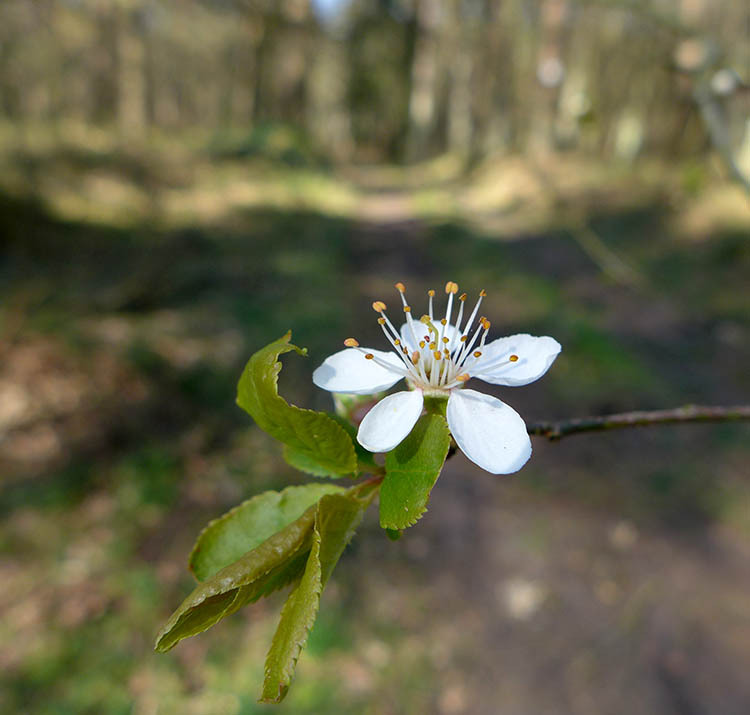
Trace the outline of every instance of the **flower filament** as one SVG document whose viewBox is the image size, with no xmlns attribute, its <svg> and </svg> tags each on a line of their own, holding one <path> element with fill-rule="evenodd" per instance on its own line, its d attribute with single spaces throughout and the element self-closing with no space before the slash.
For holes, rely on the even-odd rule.
<svg viewBox="0 0 750 715">
<path fill-rule="evenodd" d="M 486 292 L 482 290 L 472 311 L 462 328 L 466 292 L 458 296 L 459 306 L 456 324 L 451 324 L 454 298 L 458 292 L 458 284 L 449 280 L 445 286 L 447 301 L 445 317 L 439 320 L 435 320 L 433 301 L 435 290 L 428 291 L 428 313 L 415 320 L 405 295 L 406 289 L 402 282 L 395 283 L 395 287 L 400 296 L 406 320 L 407 334 L 401 336 L 386 314 L 387 305 L 382 301 L 375 301 L 372 305 L 373 310 L 379 314 L 378 322 L 384 334 L 401 361 L 401 366 L 397 368 L 391 363 L 372 353 L 365 351 L 353 337 L 344 341 L 346 346 L 360 350 L 368 360 L 372 360 L 380 366 L 404 375 L 412 386 L 431 394 L 444 394 L 454 388 L 463 386 L 470 378 L 468 366 L 475 375 L 477 363 L 482 358 L 483 350 L 491 324 L 485 317 L 479 317 L 477 326 L 472 335 L 471 330 Z M 509 363 L 518 361 L 518 355 L 512 355 L 502 362 Z"/>
</svg>

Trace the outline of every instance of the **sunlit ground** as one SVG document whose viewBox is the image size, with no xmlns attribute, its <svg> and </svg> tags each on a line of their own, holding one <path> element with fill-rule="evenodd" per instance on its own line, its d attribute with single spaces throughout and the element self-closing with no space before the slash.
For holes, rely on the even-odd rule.
<svg viewBox="0 0 750 715">
<path fill-rule="evenodd" d="M 416 306 L 427 289 L 453 279 L 470 294 L 484 288 L 493 332 L 551 334 L 565 350 L 544 381 L 500 394 L 530 420 L 695 403 L 732 404 L 748 401 L 750 350 L 750 210 L 744 196 L 711 164 L 605 166 L 575 155 L 497 158 L 467 172 L 451 157 L 416 167 L 329 167 L 283 128 L 257 136 L 153 136 L 149 143 L 121 148 L 113 135 L 73 126 L 12 128 L 0 127 L 0 321 L 0 511 L 0 711 L 41 713 L 249 713 L 269 710 L 255 703 L 280 597 L 253 606 L 164 656 L 152 653 L 153 634 L 192 586 L 184 562 L 202 524 L 251 494 L 305 480 L 282 462 L 277 448 L 234 404 L 235 383 L 249 354 L 291 328 L 311 357 L 286 359 L 281 392 L 296 403 L 326 409 L 329 397 L 312 388 L 310 371 L 349 336 L 380 346 L 371 300 L 394 300 L 392 283 L 404 280 Z M 282 713 L 746 713 L 750 708 L 750 570 L 750 443 L 745 425 L 675 427 L 572 437 L 554 445 L 537 441 L 531 463 L 516 477 L 489 477 L 457 455 L 443 473 L 426 516 L 396 544 L 384 538 L 372 513 L 336 572 Z"/>
</svg>

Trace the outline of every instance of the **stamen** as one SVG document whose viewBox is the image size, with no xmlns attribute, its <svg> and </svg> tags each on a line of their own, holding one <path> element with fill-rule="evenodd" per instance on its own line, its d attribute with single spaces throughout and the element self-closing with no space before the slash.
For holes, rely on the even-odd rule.
<svg viewBox="0 0 750 715">
<path fill-rule="evenodd" d="M 375 312 L 379 312 L 380 313 L 386 310 L 386 306 L 387 307 L 385 303 L 381 301 L 376 301 L 372 303 L 372 307 Z"/>
<path fill-rule="evenodd" d="M 445 290 L 446 294 L 453 294 L 457 293 L 458 289 L 458 284 L 452 281 L 448 281 L 445 286 Z"/>
<path fill-rule="evenodd" d="M 405 291 L 405 287 L 403 283 L 401 282 L 397 282 L 394 287 L 401 293 L 403 294 Z"/>
<path fill-rule="evenodd" d="M 344 341 L 344 345 L 348 347 L 357 347 L 359 346 L 359 342 L 354 338 L 348 338 Z"/>
<path fill-rule="evenodd" d="M 435 295 L 435 291 L 431 289 L 428 291 L 429 301 L 429 309 L 428 307 L 429 319 L 432 320 L 433 318 L 433 299 Z"/>
<path fill-rule="evenodd" d="M 477 314 L 483 298 L 486 296 L 486 292 L 482 289 L 479 294 L 479 297 L 465 326 L 462 332 L 461 342 L 466 342 L 466 338 L 470 332 L 474 319 Z M 462 360 L 463 352 L 462 350 L 457 357 L 457 361 Z"/>
</svg>

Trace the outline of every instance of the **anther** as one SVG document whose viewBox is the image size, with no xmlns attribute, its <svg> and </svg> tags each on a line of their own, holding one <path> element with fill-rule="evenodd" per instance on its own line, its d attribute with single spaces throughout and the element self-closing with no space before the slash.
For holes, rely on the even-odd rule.
<svg viewBox="0 0 750 715">
<path fill-rule="evenodd" d="M 396 339 L 395 338 L 394 343 L 398 347 L 401 343 L 400 339 Z"/>
<path fill-rule="evenodd" d="M 449 343 L 449 338 L 445 337 L 443 337 L 442 340 L 442 342 L 446 344 Z"/>
<path fill-rule="evenodd" d="M 464 374 L 457 375 L 455 379 L 456 380 L 461 382 L 465 382 L 469 380 L 471 376 L 467 373 L 462 373 Z"/>
<path fill-rule="evenodd" d="M 397 282 L 394 287 L 401 293 L 405 293 L 405 287 L 403 283 L 401 282 Z"/>
<path fill-rule="evenodd" d="M 448 294 L 453 293 L 453 294 L 457 293 L 458 289 L 458 284 L 452 281 L 448 281 L 445 286 L 445 290 L 446 294 Z"/>
<path fill-rule="evenodd" d="M 387 309 L 386 308 L 386 304 L 384 302 L 380 301 L 376 301 L 372 303 L 372 307 L 375 312 L 382 312 Z"/>
<path fill-rule="evenodd" d="M 406 304 L 403 308 L 403 310 L 405 313 L 409 313 L 411 311 L 411 307 L 407 305 Z"/>
<path fill-rule="evenodd" d="M 380 326 L 385 325 L 386 322 L 384 318 L 380 317 L 377 321 Z"/>
<path fill-rule="evenodd" d="M 486 297 L 487 294 L 485 290 L 483 289 L 479 292 L 480 297 Z"/>
<path fill-rule="evenodd" d="M 371 353 L 366 353 L 364 357 L 369 360 L 372 360 L 374 357 L 375 356 Z"/>
<path fill-rule="evenodd" d="M 512 362 L 517 362 L 519 359 L 518 355 L 517 355 L 514 354 L 509 357 L 509 361 Z"/>
<path fill-rule="evenodd" d="M 443 351 L 446 357 L 450 357 L 450 352 L 448 348 L 444 348 Z"/>
<path fill-rule="evenodd" d="M 429 297 L 433 297 L 435 296 L 435 292 L 433 289 L 429 289 L 431 290 L 428 290 L 428 295 Z"/>
<path fill-rule="evenodd" d="M 444 317 L 440 322 L 443 326 L 447 325 L 447 321 Z"/>
<path fill-rule="evenodd" d="M 467 299 L 467 295 L 466 293 L 463 293 L 459 296 L 459 300 L 464 301 Z"/>
<path fill-rule="evenodd" d="M 356 339 L 352 338 L 348 338 L 344 340 L 344 345 L 348 347 L 358 347 L 359 343 Z"/>
<path fill-rule="evenodd" d="M 440 352 L 436 350 L 434 353 L 434 356 L 436 360 L 439 360 L 443 357 L 442 356 Z"/>
<path fill-rule="evenodd" d="M 414 365 L 417 365 L 419 361 L 420 355 L 419 351 L 414 351 L 411 356 L 411 360 Z"/>
<path fill-rule="evenodd" d="M 474 357 L 477 358 L 481 357 L 482 353 L 481 351 L 475 351 L 473 354 Z"/>
<path fill-rule="evenodd" d="M 460 342 L 464 343 L 467 341 L 468 337 L 467 335 L 462 335 L 460 339 Z"/>
<path fill-rule="evenodd" d="M 423 339 L 422 341 L 419 342 L 419 346 L 422 350 L 425 347 L 426 343 Z"/>
</svg>

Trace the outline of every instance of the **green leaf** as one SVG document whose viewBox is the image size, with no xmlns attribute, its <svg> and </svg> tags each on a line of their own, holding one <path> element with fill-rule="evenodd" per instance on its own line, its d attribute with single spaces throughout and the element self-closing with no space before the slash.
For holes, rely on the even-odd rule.
<svg viewBox="0 0 750 715">
<path fill-rule="evenodd" d="M 298 457 L 313 463 L 328 476 L 340 476 L 356 473 L 357 461 L 353 443 L 346 431 L 326 414 L 289 405 L 278 393 L 278 377 L 281 367 L 278 356 L 293 350 L 302 355 L 307 352 L 290 343 L 291 335 L 290 330 L 286 335 L 257 352 L 250 358 L 239 381 L 237 403 L 253 417 L 259 427 L 294 451 Z"/>
<path fill-rule="evenodd" d="M 414 525 L 424 513 L 431 491 L 442 469 L 450 444 L 450 435 L 445 418 L 437 414 L 425 414 L 419 420 L 408 437 L 393 450 L 386 455 L 386 476 L 380 490 L 380 525 L 386 529 L 398 530 Z"/>
<path fill-rule="evenodd" d="M 305 485 L 288 487 L 280 492 L 270 491 L 258 495 L 246 501 L 207 525 L 198 538 L 189 559 L 189 566 L 199 581 L 205 580 L 232 563 L 298 518 L 325 494 L 344 492 L 343 488 L 335 485 L 311 483 Z"/>
<path fill-rule="evenodd" d="M 280 703 L 288 691 L 300 653 L 305 644 L 318 612 L 321 592 L 346 546 L 349 542 L 375 492 L 372 492 L 366 499 L 359 499 L 351 494 L 336 494 L 324 496 L 318 503 L 312 545 L 304 573 L 299 583 L 291 593 L 282 610 L 280 620 L 267 657 L 261 701 L 268 703 Z"/>
<path fill-rule="evenodd" d="M 317 511 L 317 506 L 312 506 L 300 517 L 230 565 L 225 567 L 197 586 L 173 614 L 157 636 L 155 650 L 162 652 L 169 650 L 181 640 L 204 631 L 243 605 L 255 600 L 292 581 L 299 576 L 305 564 L 304 557 L 311 547 Z"/>
</svg>

